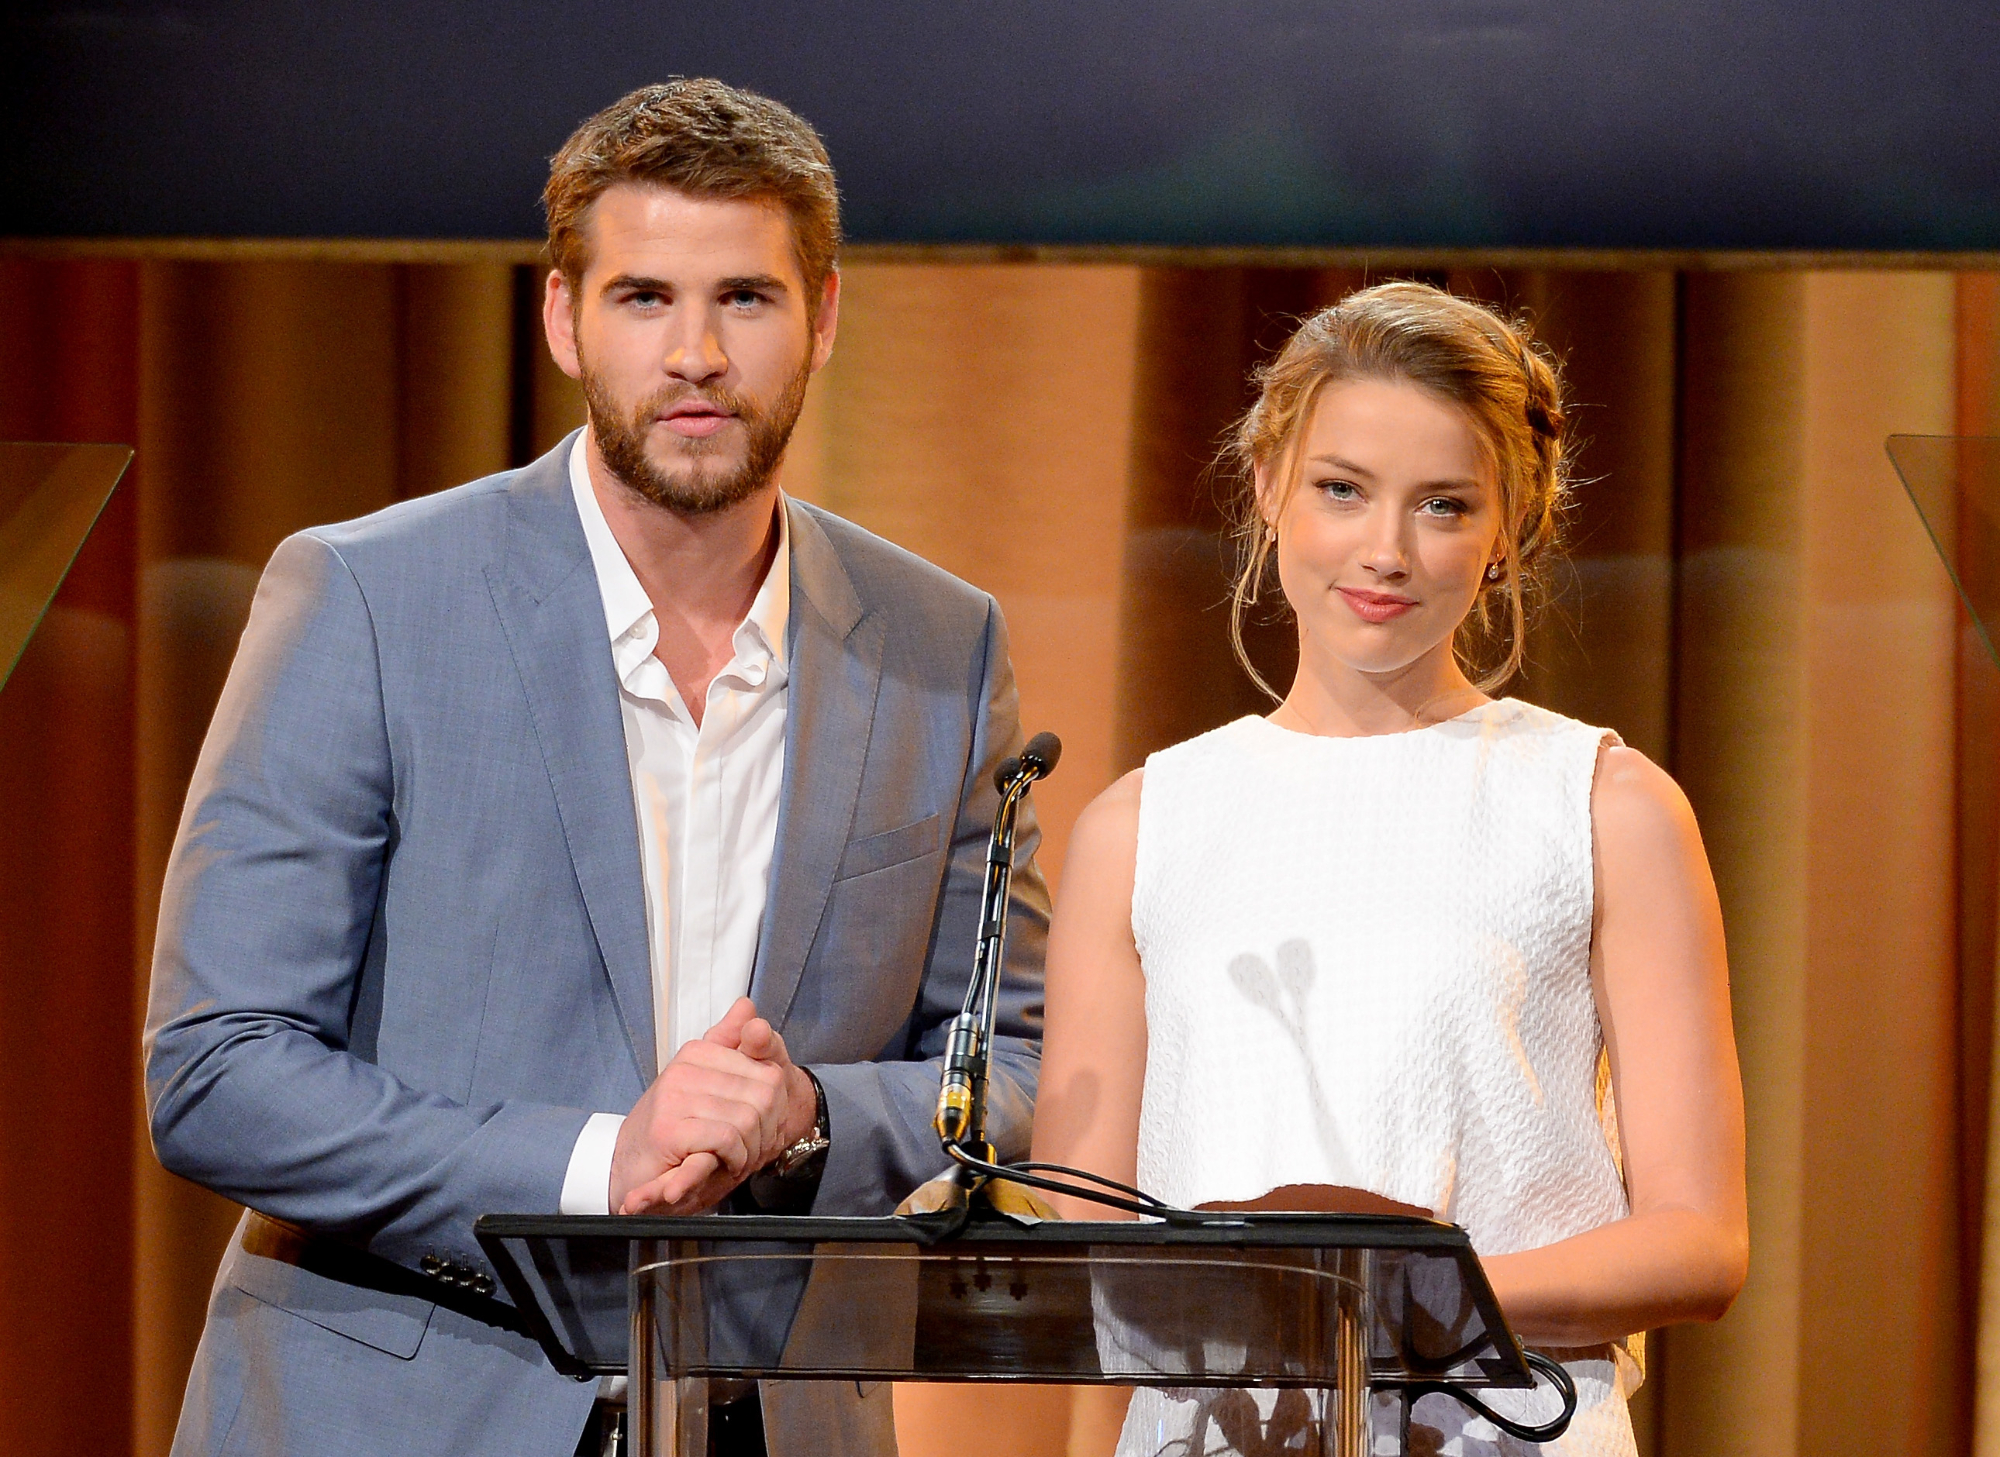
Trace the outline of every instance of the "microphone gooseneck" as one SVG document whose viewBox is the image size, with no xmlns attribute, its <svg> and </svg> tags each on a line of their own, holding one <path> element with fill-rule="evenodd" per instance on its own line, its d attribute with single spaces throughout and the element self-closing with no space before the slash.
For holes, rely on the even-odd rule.
<svg viewBox="0 0 2000 1457">
<path fill-rule="evenodd" d="M 999 986 L 1003 966 L 1016 825 L 1020 807 L 1033 783 L 1051 773 L 1061 754 L 1061 743 L 1055 734 L 1043 731 L 1030 740 L 1019 755 L 1010 756 L 997 767 L 994 783 L 999 797 L 988 847 L 973 969 L 962 1010 L 949 1026 L 942 1079 L 933 1126 L 947 1151 L 957 1148 L 989 1160 L 993 1153 L 985 1138 L 985 1096 Z"/>
</svg>

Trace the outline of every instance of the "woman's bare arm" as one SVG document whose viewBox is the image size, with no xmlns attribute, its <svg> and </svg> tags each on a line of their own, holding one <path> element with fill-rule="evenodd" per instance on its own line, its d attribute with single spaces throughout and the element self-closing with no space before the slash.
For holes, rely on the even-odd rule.
<svg viewBox="0 0 2000 1457">
<path fill-rule="evenodd" d="M 1591 972 L 1610 1059 L 1631 1216 L 1541 1249 L 1490 1258 L 1484 1262 L 1509 1323 L 1530 1344 L 1585 1346 L 1672 1323 L 1720 1318 L 1745 1281 L 1748 1253 L 1742 1096 L 1730 1015 L 1724 935 L 1715 889 L 1691 809 L 1671 778 L 1635 751 L 1614 747 L 1602 751 L 1592 798 L 1596 888 Z"/>
<path fill-rule="evenodd" d="M 1146 1056 L 1144 982 L 1130 924 L 1142 771 L 1132 771 L 1100 795 L 1079 818 L 1072 833 L 1050 929 L 1046 961 L 1046 1020 L 1032 1149 L 1033 1159 L 1062 1163 L 1130 1183 L 1135 1180 L 1139 1110 Z M 1066 1219 L 1105 1219 L 1131 1216 L 1060 1194 L 1052 1202 Z"/>
</svg>

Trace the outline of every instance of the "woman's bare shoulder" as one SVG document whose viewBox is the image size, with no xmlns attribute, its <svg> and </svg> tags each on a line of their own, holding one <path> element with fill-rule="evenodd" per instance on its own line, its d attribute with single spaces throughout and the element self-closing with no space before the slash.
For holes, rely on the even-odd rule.
<svg viewBox="0 0 2000 1457">
<path fill-rule="evenodd" d="M 1608 743 L 1600 749 L 1591 798 L 1592 825 L 1601 848 L 1640 852 L 1700 846 L 1699 832 L 1690 802 L 1674 778 L 1641 752 L 1621 744 Z"/>
<path fill-rule="evenodd" d="M 1136 851 L 1140 804 L 1144 771 L 1142 767 L 1126 773 L 1099 794 L 1080 814 L 1072 830 L 1066 863 L 1072 867 L 1124 867 L 1128 879 Z"/>
<path fill-rule="evenodd" d="M 1145 771 L 1142 766 L 1127 772 L 1098 795 L 1086 809 L 1085 815 L 1101 813 L 1108 815 L 1137 814 Z"/>
</svg>

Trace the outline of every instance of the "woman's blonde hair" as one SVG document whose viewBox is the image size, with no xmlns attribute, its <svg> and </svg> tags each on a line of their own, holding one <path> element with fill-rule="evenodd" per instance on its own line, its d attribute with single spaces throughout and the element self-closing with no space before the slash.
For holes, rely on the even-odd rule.
<svg viewBox="0 0 2000 1457">
<path fill-rule="evenodd" d="M 1542 568 L 1556 546 L 1569 485 L 1562 386 L 1558 365 L 1523 322 L 1424 283 L 1391 282 L 1361 290 L 1307 318 L 1272 361 L 1254 373 L 1259 397 L 1229 433 L 1219 464 L 1241 481 L 1232 524 L 1240 555 L 1231 609 L 1231 641 L 1239 661 L 1260 688 L 1281 699 L 1252 664 L 1243 640 L 1243 617 L 1260 599 L 1275 540 L 1275 525 L 1302 475 L 1297 448 L 1323 386 L 1340 380 L 1371 379 L 1406 382 L 1465 410 L 1496 472 L 1501 508 L 1499 579 L 1484 582 L 1453 647 L 1462 665 L 1483 691 L 1510 678 L 1521 666 L 1528 609 L 1543 589 Z M 1277 488 L 1273 500 L 1260 505 L 1255 484 L 1259 471 Z"/>
</svg>

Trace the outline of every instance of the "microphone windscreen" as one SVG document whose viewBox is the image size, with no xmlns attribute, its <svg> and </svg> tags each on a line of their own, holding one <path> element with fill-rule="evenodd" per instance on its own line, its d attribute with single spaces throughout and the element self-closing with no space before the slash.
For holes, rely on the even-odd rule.
<svg viewBox="0 0 2000 1457">
<path fill-rule="evenodd" d="M 1041 776 L 1045 776 L 1053 771 L 1059 760 L 1062 748 L 1060 739 L 1052 732 L 1044 731 L 1034 736 L 1025 747 L 1021 756 L 1023 761 L 1037 765 Z"/>
</svg>

